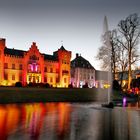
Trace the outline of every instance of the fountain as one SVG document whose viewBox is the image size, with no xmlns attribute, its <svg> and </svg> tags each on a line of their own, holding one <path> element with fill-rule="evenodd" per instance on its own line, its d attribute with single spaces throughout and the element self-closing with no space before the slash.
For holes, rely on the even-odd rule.
<svg viewBox="0 0 140 140">
<path fill-rule="evenodd" d="M 108 89 L 108 99 L 107 104 L 103 104 L 104 107 L 113 108 L 114 106 L 113 102 L 111 100 L 112 84 L 112 64 L 111 63 L 112 59 L 111 61 L 112 56 L 110 55 L 112 55 L 111 44 L 110 37 L 111 39 L 111 33 L 108 29 L 108 25 L 107 18 L 105 15 L 104 22 L 104 37 L 102 38 L 104 38 L 103 42 L 106 48 L 108 56 L 108 58 L 107 58 L 109 63 L 108 70 L 108 82 L 110 85 L 110 87 Z"/>
</svg>

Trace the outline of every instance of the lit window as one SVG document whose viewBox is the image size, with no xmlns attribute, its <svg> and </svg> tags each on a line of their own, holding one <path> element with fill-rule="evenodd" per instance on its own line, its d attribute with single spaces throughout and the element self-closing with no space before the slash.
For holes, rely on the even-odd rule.
<svg viewBox="0 0 140 140">
<path fill-rule="evenodd" d="M 47 67 L 45 67 L 44 70 L 44 72 L 47 72 Z"/>
<path fill-rule="evenodd" d="M 53 82 L 53 78 L 51 76 L 50 78 L 50 82 L 52 83 Z"/>
<path fill-rule="evenodd" d="M 53 68 L 50 68 L 50 72 L 53 73 Z"/>
<path fill-rule="evenodd" d="M 15 69 L 15 64 L 12 64 L 12 69 Z"/>
<path fill-rule="evenodd" d="M 47 77 L 44 77 L 44 82 L 47 82 Z"/>
<path fill-rule="evenodd" d="M 37 73 L 38 69 L 38 65 L 35 65 L 35 70 Z"/>
<path fill-rule="evenodd" d="M 7 80 L 8 80 L 8 74 L 6 73 L 4 73 L 4 79 Z"/>
<path fill-rule="evenodd" d="M 7 69 L 8 67 L 8 63 L 4 63 L 4 68 Z"/>
<path fill-rule="evenodd" d="M 59 81 L 59 78 L 56 78 L 56 83 L 60 82 Z"/>
<path fill-rule="evenodd" d="M 15 80 L 15 75 L 12 75 L 12 80 Z"/>
<path fill-rule="evenodd" d="M 56 73 L 60 72 L 59 71 L 59 68 L 56 68 Z"/>
<path fill-rule="evenodd" d="M 29 78 L 29 82 L 31 82 L 32 77 L 30 75 Z"/>
<path fill-rule="evenodd" d="M 19 81 L 22 81 L 22 74 L 20 74 L 19 79 Z"/>
<path fill-rule="evenodd" d="M 22 70 L 22 64 L 20 64 L 19 67 L 20 70 Z"/>
<path fill-rule="evenodd" d="M 67 81 L 66 77 L 65 79 L 64 77 L 64 83 L 68 82 Z"/>
</svg>

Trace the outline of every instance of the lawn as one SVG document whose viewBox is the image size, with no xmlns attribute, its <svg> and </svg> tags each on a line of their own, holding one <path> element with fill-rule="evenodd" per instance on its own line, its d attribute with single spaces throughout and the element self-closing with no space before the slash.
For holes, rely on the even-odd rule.
<svg viewBox="0 0 140 140">
<path fill-rule="evenodd" d="M 103 89 L 96 89 L 82 88 L 84 89 L 76 88 L 51 88 L 53 89 L 47 88 L 26 88 L 6 87 L 0 87 L 0 103 L 15 103 L 34 102 L 82 102 L 97 101 L 106 102 L 107 100 L 107 90 Z"/>
<path fill-rule="evenodd" d="M 46 88 L 40 88 L 22 87 L 19 88 L 15 87 L 0 87 L 0 103 L 19 103 L 38 102 L 93 102 L 91 101 L 107 102 L 108 100 L 108 90 L 106 89 L 86 88 Z M 112 91 L 111 94 L 111 100 L 113 101 L 117 101 L 122 102 L 123 95 L 122 95 L 120 91 Z M 128 100 L 132 101 L 135 99 L 129 98 L 128 99 Z"/>
</svg>

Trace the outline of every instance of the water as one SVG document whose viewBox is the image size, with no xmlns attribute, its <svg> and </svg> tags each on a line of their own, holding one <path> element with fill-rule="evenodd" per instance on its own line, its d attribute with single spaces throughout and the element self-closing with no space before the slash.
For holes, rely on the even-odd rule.
<svg viewBox="0 0 140 140">
<path fill-rule="evenodd" d="M 102 108 L 99 103 L 45 103 L 23 104 L 16 104 L 0 105 L 0 140 L 140 140 L 140 102 L 134 104 L 130 104 L 126 107 L 116 107 L 113 109 Z"/>
</svg>

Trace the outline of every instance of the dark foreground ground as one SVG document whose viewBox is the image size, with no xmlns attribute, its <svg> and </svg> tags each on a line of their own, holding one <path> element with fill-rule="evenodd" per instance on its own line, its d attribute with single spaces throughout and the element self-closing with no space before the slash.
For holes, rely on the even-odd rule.
<svg viewBox="0 0 140 140">
<path fill-rule="evenodd" d="M 19 103 L 38 102 L 83 102 L 88 101 L 86 102 L 92 101 L 107 102 L 108 98 L 108 90 L 106 89 L 95 89 L 85 88 L 81 89 L 75 88 L 70 89 L 68 88 L 54 88 L 50 89 L 44 88 L 27 88 L 5 87 L 0 87 L 0 103 Z M 111 96 L 112 100 L 122 100 L 122 96 L 119 95 L 119 92 L 117 92 L 118 95 L 111 93 L 112 94 Z"/>
</svg>

